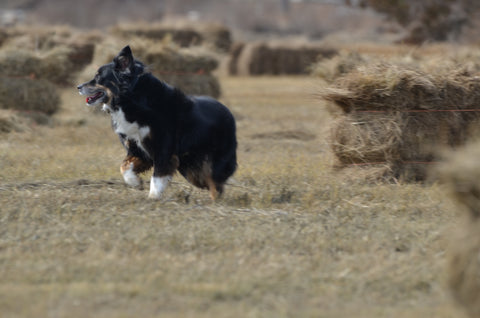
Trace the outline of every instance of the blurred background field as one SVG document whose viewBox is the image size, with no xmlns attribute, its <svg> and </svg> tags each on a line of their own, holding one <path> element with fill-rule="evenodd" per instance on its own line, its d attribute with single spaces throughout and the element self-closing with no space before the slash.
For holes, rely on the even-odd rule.
<svg viewBox="0 0 480 318">
<path fill-rule="evenodd" d="M 105 1 L 7 0 L 0 2 L 0 260 L 0 311 L 5 317 L 479 317 L 480 289 L 478 185 L 477 172 L 480 59 L 477 28 L 479 7 L 475 1 L 376 1 L 224 0 Z M 206 94 L 218 98 L 231 109 L 237 121 L 239 171 L 229 180 L 224 198 L 213 204 L 207 194 L 176 176 L 161 201 L 147 200 L 147 191 L 125 187 L 118 169 L 125 153 L 110 126 L 108 115 L 86 106 L 75 85 L 89 79 L 127 43 L 156 76 L 192 94 Z"/>
</svg>

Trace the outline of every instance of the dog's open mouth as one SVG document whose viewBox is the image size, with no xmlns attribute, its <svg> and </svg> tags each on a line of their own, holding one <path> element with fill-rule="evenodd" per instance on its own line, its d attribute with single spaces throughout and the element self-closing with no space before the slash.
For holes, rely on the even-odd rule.
<svg viewBox="0 0 480 318">
<path fill-rule="evenodd" d="M 105 95 L 106 94 L 102 91 L 99 91 L 94 94 L 89 96 L 87 96 L 86 101 L 87 104 L 90 105 L 95 104 L 98 100 L 102 99 Z"/>
</svg>

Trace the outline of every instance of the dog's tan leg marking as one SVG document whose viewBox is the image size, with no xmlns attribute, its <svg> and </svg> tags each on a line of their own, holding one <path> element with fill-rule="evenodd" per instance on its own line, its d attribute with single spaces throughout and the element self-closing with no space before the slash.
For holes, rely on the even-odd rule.
<svg viewBox="0 0 480 318">
<path fill-rule="evenodd" d="M 207 186 L 209 190 L 212 201 L 216 201 L 216 198 L 217 200 L 219 194 L 216 187 L 215 183 L 211 177 L 212 176 L 207 176 L 206 179 Z"/>
</svg>

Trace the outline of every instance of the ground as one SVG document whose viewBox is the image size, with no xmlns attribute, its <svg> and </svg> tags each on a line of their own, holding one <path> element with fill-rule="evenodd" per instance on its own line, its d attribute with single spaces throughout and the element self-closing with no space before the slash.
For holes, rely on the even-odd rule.
<svg viewBox="0 0 480 318">
<path fill-rule="evenodd" d="M 207 192 L 195 189 L 179 176 L 175 176 L 162 201 L 147 200 L 148 183 L 143 191 L 123 185 L 119 169 L 124 152 L 105 115 L 88 109 L 73 88 L 63 90 L 63 107 L 50 127 L 39 126 L 22 133 L 3 135 L 0 142 L 0 309 L 3 317 L 400 317 L 465 317 L 452 302 L 445 283 L 445 268 L 450 231 L 458 222 L 458 212 L 440 184 L 386 184 L 367 182 L 350 170 L 348 177 L 333 168 L 334 160 L 328 148 L 328 128 L 333 119 L 315 95 L 320 82 L 308 77 L 277 77 L 241 78 L 222 77 L 223 100 L 237 117 L 239 169 L 227 186 L 224 197 L 216 203 L 211 203 Z"/>
</svg>

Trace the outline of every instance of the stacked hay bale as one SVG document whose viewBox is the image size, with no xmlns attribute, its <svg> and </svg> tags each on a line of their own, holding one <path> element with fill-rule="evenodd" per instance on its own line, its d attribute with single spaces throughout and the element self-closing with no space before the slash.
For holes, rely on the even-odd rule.
<svg viewBox="0 0 480 318">
<path fill-rule="evenodd" d="M 60 106 L 59 87 L 71 87 L 78 72 L 91 62 L 93 55 L 94 44 L 84 36 L 68 28 L 61 27 L 33 28 L 21 27 L 23 28 L 11 28 L 3 30 L 0 54 L 0 88 L 1 132 L 22 131 L 29 123 L 48 124 L 52 121 L 49 116 L 57 112 Z"/>
<path fill-rule="evenodd" d="M 202 47 L 180 48 L 169 40 L 157 41 L 141 39 L 137 39 L 129 42 L 135 57 L 145 63 L 153 74 L 162 80 L 181 89 L 187 94 L 200 95 L 207 95 L 215 97 L 219 97 L 221 93 L 220 85 L 218 80 L 212 73 L 218 66 L 218 61 L 214 54 Z M 92 64 L 86 68 L 80 77 L 79 82 L 90 80 L 93 76 L 99 66 L 111 62 L 123 46 L 123 41 L 116 39 L 104 41 L 102 44 L 97 45 L 94 58 Z"/>
<path fill-rule="evenodd" d="M 336 54 L 336 50 L 320 45 L 314 45 L 306 43 L 289 43 L 291 44 L 268 42 L 255 42 L 257 43 L 240 44 L 236 44 L 230 55 L 229 68 L 232 75 L 269 75 L 292 74 L 303 74 L 308 73 L 308 69 L 311 64 L 324 57 L 330 57 Z"/>
<path fill-rule="evenodd" d="M 63 72 L 59 76 L 70 78 L 72 74 L 81 70 L 92 61 L 94 50 L 94 42 L 90 34 L 79 33 L 67 27 L 40 27 L 36 28 L 28 27 L 17 27 L 19 28 L 6 29 L 2 49 L 12 51 L 17 50 L 21 50 L 46 54 L 51 54 L 52 50 L 57 56 L 61 52 L 65 59 L 59 62 L 63 64 L 62 68 Z M 56 66 L 56 71 L 58 71 L 58 66 Z"/>
<path fill-rule="evenodd" d="M 56 86 L 53 82 L 64 83 L 63 80 L 59 75 L 63 71 L 65 55 L 60 52 L 55 51 L 45 55 L 41 55 L 25 51 L 0 51 L 0 109 L 13 109 L 22 111 L 41 112 L 50 115 L 56 112 L 60 105 L 60 98 Z"/>
<path fill-rule="evenodd" d="M 448 278 L 448 284 L 455 299 L 466 311 L 472 317 L 480 317 L 480 194 L 480 165 L 478 159 L 480 155 L 480 143 L 476 142 L 453 154 L 446 163 L 442 165 L 438 171 L 452 194 L 463 210 L 465 217 L 458 227 L 456 232 L 451 236 L 451 245 L 449 249 Z"/>
<path fill-rule="evenodd" d="M 462 69 L 439 69 L 435 72 L 428 73 L 407 65 L 380 62 L 375 64 L 366 64 L 336 80 L 332 87 L 326 89 L 321 92 L 322 98 L 332 103 L 342 114 L 333 127 L 331 137 L 332 149 L 341 166 L 382 164 L 386 168 L 381 176 L 409 181 L 425 180 L 428 164 L 435 161 L 438 149 L 448 147 L 455 147 L 463 144 L 469 135 L 471 124 L 479 118 L 480 112 L 480 77 L 476 77 Z"/>
<path fill-rule="evenodd" d="M 336 79 L 354 70 L 359 66 L 368 62 L 368 57 L 359 53 L 355 51 L 340 51 L 339 54 L 332 57 L 323 59 L 318 62 L 314 64 L 310 67 L 311 73 L 314 76 L 322 79 L 329 83 L 333 83 Z"/>
<path fill-rule="evenodd" d="M 152 24 L 121 24 L 116 26 L 111 29 L 112 34 L 121 38 L 143 38 L 157 41 L 161 41 L 168 37 L 176 44 L 181 47 L 199 46 L 203 45 L 215 50 L 223 52 L 228 52 L 232 43 L 230 30 L 222 25 L 212 24 L 198 24 L 194 25 L 190 23 L 179 22 L 181 23 L 172 23 L 166 24 L 162 23 Z"/>
<path fill-rule="evenodd" d="M 216 98 L 221 95 L 219 80 L 211 73 L 218 67 L 218 60 L 202 48 L 186 48 L 180 49 L 170 45 L 149 45 L 148 48 L 140 46 L 137 54 L 138 58 L 146 64 L 156 76 L 168 83 L 179 88 L 188 94 L 199 95 L 208 95 Z"/>
<path fill-rule="evenodd" d="M 17 113 L 11 110 L 0 109 L 0 135 L 5 133 L 16 132 L 20 132 L 24 131 L 27 125 L 27 120 L 18 115 Z"/>
</svg>

